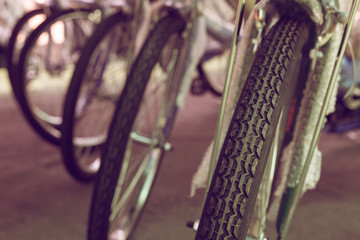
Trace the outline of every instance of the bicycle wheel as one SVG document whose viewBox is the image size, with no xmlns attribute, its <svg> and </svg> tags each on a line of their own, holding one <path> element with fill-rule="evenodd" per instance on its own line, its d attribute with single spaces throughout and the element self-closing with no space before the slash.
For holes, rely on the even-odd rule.
<svg viewBox="0 0 360 240">
<path fill-rule="evenodd" d="M 43 9 L 37 9 L 27 13 L 21 18 L 18 21 L 14 27 L 8 43 L 8 46 L 6 58 L 7 68 L 10 81 L 15 98 L 17 94 L 16 92 L 18 84 L 16 80 L 16 68 L 19 58 L 20 52 L 26 40 L 30 34 L 41 22 L 45 20 L 46 17 L 44 13 Z"/>
<path fill-rule="evenodd" d="M 88 234 L 88 239 L 127 239 L 137 221 L 147 199 L 157 173 L 164 151 L 169 148 L 167 141 L 174 120 L 175 98 L 177 84 L 169 79 L 174 75 L 178 49 L 174 48 L 181 39 L 179 32 L 183 30 L 186 24 L 183 19 L 175 13 L 170 12 L 169 15 L 159 20 L 150 33 L 131 69 L 123 92 L 120 98 L 109 130 L 109 134 L 102 157 L 102 162 L 95 185 L 90 214 Z"/>
<path fill-rule="evenodd" d="M 107 137 L 107 131 L 110 124 L 117 100 L 125 84 L 129 62 L 128 57 L 129 46 L 132 38 L 130 17 L 120 12 L 118 12 L 100 23 L 87 43 L 81 56 L 77 64 L 68 89 L 64 104 L 61 145 L 61 150 L 65 166 L 71 176 L 80 181 L 87 182 L 93 180 L 100 166 L 100 159 L 101 149 Z"/>
<path fill-rule="evenodd" d="M 195 239 L 245 239 L 267 160 L 269 156 L 275 134 L 275 130 L 279 122 L 293 121 L 290 116 L 291 100 L 298 85 L 303 84 L 304 80 L 296 76 L 299 67 L 309 60 L 303 56 L 308 56 L 309 49 L 307 45 L 309 31 L 305 22 L 295 17 L 285 17 L 274 26 L 264 38 L 258 51 L 240 96 L 225 139 L 206 199 L 197 233 Z M 287 129 L 279 129 L 280 134 L 284 136 Z M 278 140 L 285 137 L 277 137 Z M 280 124 L 281 127 L 287 124 Z"/>
<path fill-rule="evenodd" d="M 45 139 L 54 144 L 59 144 L 60 133 L 59 129 L 62 122 L 62 102 L 66 92 L 74 68 L 74 64 L 80 55 L 81 49 L 90 35 L 95 24 L 89 19 L 90 9 L 70 9 L 58 12 L 51 15 L 32 32 L 26 41 L 24 47 L 21 51 L 18 66 L 19 70 L 17 74 L 18 90 L 17 94 L 20 107 L 25 117 L 36 132 Z"/>
</svg>

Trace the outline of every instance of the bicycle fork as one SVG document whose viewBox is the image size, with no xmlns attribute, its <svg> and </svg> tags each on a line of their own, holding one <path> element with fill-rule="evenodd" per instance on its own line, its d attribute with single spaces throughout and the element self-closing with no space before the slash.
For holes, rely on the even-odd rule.
<svg viewBox="0 0 360 240">
<path fill-rule="evenodd" d="M 280 210 L 277 224 L 279 235 L 279 239 L 285 239 L 289 230 L 290 224 L 294 214 L 297 205 L 303 192 L 304 187 L 308 171 L 319 141 L 320 134 L 325 122 L 325 118 L 332 99 L 333 93 L 336 88 L 337 79 L 341 66 L 341 62 L 345 52 L 347 42 L 349 38 L 352 25 L 354 20 L 355 14 L 359 4 L 359 0 L 355 0 L 352 5 L 348 23 L 345 29 L 343 25 L 339 24 L 327 46 L 324 51 L 324 55 L 310 77 L 307 88 L 309 88 L 308 97 L 303 100 L 302 105 L 305 104 L 308 111 L 310 105 L 313 110 L 311 116 L 303 121 L 303 115 L 299 114 L 298 118 L 303 125 L 296 128 L 301 132 L 297 137 L 295 132 L 295 142 L 298 137 L 300 142 L 295 144 L 297 149 L 305 150 L 302 159 L 295 159 L 295 165 L 294 170 L 289 177 L 288 185 L 284 196 L 282 202 L 283 209 Z M 310 143 L 307 147 L 303 148 L 306 138 Z M 335 51 L 331 49 L 339 49 L 339 51 Z M 311 122 L 316 123 L 311 125 Z M 326 71 L 330 69 L 333 71 Z M 301 147 L 299 148 L 299 143 Z"/>
</svg>

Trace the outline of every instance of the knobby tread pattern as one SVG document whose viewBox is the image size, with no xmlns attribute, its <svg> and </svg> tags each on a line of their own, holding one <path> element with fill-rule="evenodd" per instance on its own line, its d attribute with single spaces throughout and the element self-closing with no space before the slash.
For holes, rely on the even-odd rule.
<svg viewBox="0 0 360 240">
<path fill-rule="evenodd" d="M 206 200 L 196 238 L 198 240 L 213 239 L 245 239 L 253 208 L 261 181 L 274 133 L 283 103 L 283 96 L 289 84 L 287 77 L 287 71 L 291 65 L 297 63 L 291 61 L 300 37 L 306 26 L 302 21 L 292 17 L 288 17 L 281 20 L 274 26 L 263 40 L 260 47 L 243 89 L 230 124 Z"/>
<path fill-rule="evenodd" d="M 169 38 L 172 34 L 181 32 L 185 27 L 186 23 L 178 14 L 169 12 L 169 15 L 160 20 L 155 26 L 150 33 L 131 69 L 124 89 L 117 105 L 112 122 L 110 126 L 108 139 L 102 156 L 102 162 L 95 185 L 90 214 L 88 234 L 88 240 L 92 240 L 107 239 L 109 224 L 108 219 L 111 213 L 110 206 L 118 179 L 121 168 L 122 160 L 124 154 L 131 129 L 139 108 L 149 76 L 159 57 L 162 49 Z"/>
</svg>

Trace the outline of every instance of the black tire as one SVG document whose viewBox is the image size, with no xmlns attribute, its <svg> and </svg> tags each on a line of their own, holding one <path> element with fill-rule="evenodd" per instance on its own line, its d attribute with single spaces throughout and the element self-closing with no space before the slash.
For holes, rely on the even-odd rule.
<svg viewBox="0 0 360 240">
<path fill-rule="evenodd" d="M 43 9 L 37 9 L 26 13 L 23 17 L 19 19 L 14 27 L 8 43 L 6 58 L 7 68 L 9 77 L 13 92 L 15 97 L 17 96 L 17 87 L 18 85 L 16 77 L 16 71 L 19 58 L 20 52 L 24 44 L 20 42 L 18 38 L 20 34 L 24 34 L 23 35 L 25 41 L 30 34 L 33 29 L 27 29 L 29 20 L 38 15 L 44 14 Z"/>
<path fill-rule="evenodd" d="M 304 80 L 297 75 L 299 66 L 306 65 L 308 59 L 301 56 L 307 56 L 308 49 L 307 44 L 309 31 L 304 21 L 294 17 L 287 17 L 280 20 L 269 32 L 262 42 L 254 61 L 239 99 L 224 142 L 206 199 L 195 240 L 213 239 L 236 239 L 241 240 L 245 239 L 250 222 L 257 195 L 274 137 L 276 128 L 279 122 L 286 123 L 279 126 L 286 126 L 287 120 L 291 120 L 288 115 L 292 102 L 293 94 L 298 91 L 297 86 L 303 86 Z M 281 128 L 279 133 L 284 137 L 286 130 Z M 283 111 L 282 119 L 279 118 Z"/>
<path fill-rule="evenodd" d="M 167 145 L 166 141 L 170 132 L 174 118 L 173 113 L 170 109 L 174 109 L 173 101 L 166 102 L 163 98 L 157 100 L 159 104 L 169 103 L 158 119 L 159 112 L 155 113 L 154 131 L 147 135 L 140 135 L 149 142 L 139 140 L 136 134 L 137 127 L 141 128 L 151 121 L 142 121 L 145 113 L 142 102 L 156 107 L 146 96 L 160 96 L 155 93 L 149 94 L 153 90 L 158 90 L 157 85 L 154 89 L 153 84 L 157 78 L 149 80 L 153 70 L 160 71 L 172 69 L 174 65 L 170 64 L 166 66 L 166 60 L 175 58 L 166 58 L 167 46 L 172 45 L 180 39 L 179 34 L 185 27 L 185 21 L 175 13 L 170 12 L 166 17 L 160 19 L 152 29 L 130 71 L 125 88 L 120 98 L 109 130 L 109 134 L 102 157 L 102 163 L 95 183 L 95 187 L 92 199 L 88 232 L 88 240 L 108 239 L 111 234 L 122 233 L 122 239 L 127 239 L 137 221 L 147 199 L 157 174 L 161 159 Z M 133 164 L 137 163 L 128 160 L 127 156 L 129 149 L 135 152 L 140 161 L 141 168 L 127 167 L 128 163 Z M 115 212 L 119 204 L 118 199 L 126 200 L 124 205 L 120 206 L 121 212 Z M 128 185 L 135 175 L 140 177 L 132 187 Z M 129 197 L 124 199 L 124 193 L 128 189 Z M 116 217 L 113 222 L 109 218 L 115 213 Z M 168 82 L 166 77 L 163 85 L 167 88 Z M 139 150 L 143 150 L 146 154 L 142 156 Z M 122 187 L 117 189 L 119 182 L 122 182 Z M 131 169 L 137 169 L 133 175 Z M 117 222 L 121 225 L 115 227 Z M 156 64 L 160 56 L 160 62 Z M 114 200 L 114 208 L 111 206 Z M 118 222 L 120 217 L 122 224 Z"/>
<path fill-rule="evenodd" d="M 106 140 L 107 133 L 118 98 L 125 84 L 128 67 L 128 49 L 131 39 L 131 21 L 130 17 L 119 12 L 100 22 L 93 34 L 89 39 L 75 68 L 64 103 L 61 145 L 61 150 L 65 166 L 71 176 L 80 181 L 85 182 L 89 182 L 93 180 L 97 173 L 100 166 L 100 158 L 102 146 Z"/>
<path fill-rule="evenodd" d="M 60 145 L 60 127 L 62 123 L 62 102 L 67 90 L 67 86 L 72 74 L 74 63 L 80 54 L 81 49 L 90 33 L 94 25 L 88 17 L 92 10 L 88 9 L 70 9 L 57 12 L 51 15 L 32 32 L 26 41 L 19 58 L 17 76 L 17 96 L 20 107 L 25 117 L 36 132 L 46 140 L 53 144 Z M 48 34 L 50 28 L 61 22 L 64 26 L 65 35 L 60 35 L 63 37 L 63 41 L 59 43 L 53 43 L 49 40 L 52 36 Z M 83 28 L 83 21 L 87 22 L 86 26 L 91 30 L 81 32 L 81 36 L 76 37 L 77 42 L 66 37 L 70 26 L 74 28 L 80 26 Z M 71 62 L 61 56 L 65 48 L 70 57 L 71 55 Z M 35 86 L 36 91 L 30 91 L 32 84 L 39 84 Z M 48 68 L 50 64 L 53 70 L 50 72 Z M 72 46 L 67 48 L 63 44 L 68 44 Z M 42 36 L 47 36 L 47 40 L 43 40 Z M 55 87 L 49 84 L 60 84 Z M 41 41 L 45 41 L 44 45 Z M 42 81 L 39 85 L 40 80 Z"/>
</svg>

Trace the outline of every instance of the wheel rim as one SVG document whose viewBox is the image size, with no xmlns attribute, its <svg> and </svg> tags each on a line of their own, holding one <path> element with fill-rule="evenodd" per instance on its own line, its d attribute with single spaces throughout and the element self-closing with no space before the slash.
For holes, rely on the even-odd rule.
<svg viewBox="0 0 360 240">
<path fill-rule="evenodd" d="M 79 56 L 79 49 L 81 49 L 83 42 L 76 42 L 76 47 L 71 41 L 67 41 L 69 31 L 74 28 L 73 22 L 75 19 L 77 23 L 82 26 L 83 34 L 82 38 L 86 38 L 92 31 L 93 24 L 86 20 L 87 13 L 81 13 L 70 18 L 67 14 L 63 16 L 64 19 L 57 20 L 53 22 L 48 30 L 43 30 L 41 34 L 37 37 L 26 56 L 24 70 L 24 88 L 26 103 L 33 117 L 34 124 L 36 125 L 49 135 L 58 140 L 61 136 L 59 129 L 62 123 L 62 103 L 68 87 L 74 68 L 74 64 Z"/>
</svg>

